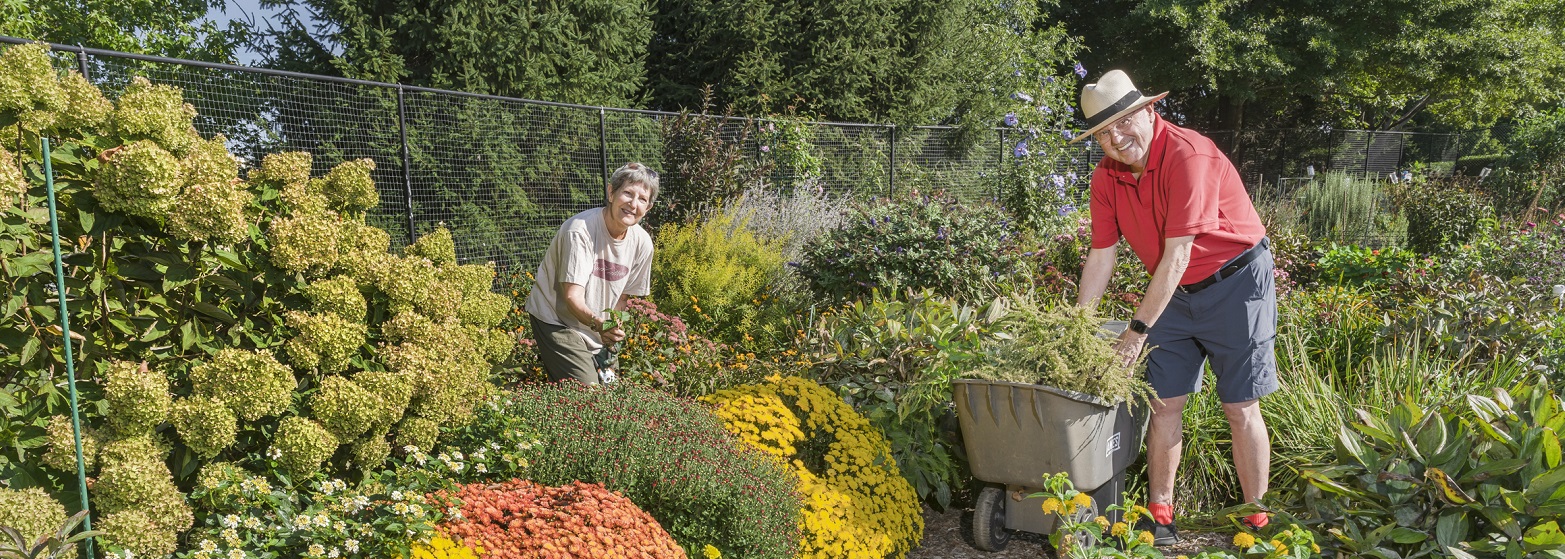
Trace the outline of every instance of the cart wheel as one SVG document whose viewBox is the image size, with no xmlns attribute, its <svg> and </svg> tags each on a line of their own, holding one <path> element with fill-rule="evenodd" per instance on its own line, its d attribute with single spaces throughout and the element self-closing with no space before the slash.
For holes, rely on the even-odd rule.
<svg viewBox="0 0 1565 559">
<path fill-rule="evenodd" d="M 1092 533 L 1086 530 L 1079 530 L 1069 534 L 1071 538 L 1071 546 L 1081 548 L 1092 548 L 1098 543 Z M 1098 505 L 1095 499 L 1089 506 L 1078 508 L 1072 519 L 1073 523 L 1079 524 L 1092 522 L 1098 515 Z M 1056 549 L 1056 556 L 1065 556 Z"/>
<path fill-rule="evenodd" d="M 1003 550 L 1009 542 L 1010 534 L 1005 527 L 1005 491 L 999 487 L 987 486 L 982 489 L 975 503 L 973 526 L 973 533 L 976 546 L 980 550 L 993 552 Z"/>
</svg>

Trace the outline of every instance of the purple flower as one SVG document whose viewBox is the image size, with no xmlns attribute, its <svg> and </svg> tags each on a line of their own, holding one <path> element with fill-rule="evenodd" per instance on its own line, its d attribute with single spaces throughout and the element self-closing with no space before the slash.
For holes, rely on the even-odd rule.
<svg viewBox="0 0 1565 559">
<path fill-rule="evenodd" d="M 1074 65 L 1074 70 L 1077 75 L 1082 78 L 1086 77 L 1087 71 L 1082 64 L 1078 62 Z"/>
<path fill-rule="evenodd" d="M 1024 92 L 1017 92 L 1013 94 L 1012 98 L 1030 104 L 1035 100 L 1031 96 Z"/>
<path fill-rule="evenodd" d="M 1065 139 L 1069 140 L 1074 138 L 1075 134 L 1071 130 L 1067 129 L 1062 131 L 1062 135 Z"/>
<path fill-rule="evenodd" d="M 1027 157 L 1030 153 L 1025 139 L 1019 142 L 1018 142 L 1013 150 L 1013 155 L 1018 158 L 1023 157 Z"/>
<path fill-rule="evenodd" d="M 766 145 L 762 145 L 761 147 L 760 145 L 760 151 L 764 153 L 769 153 L 771 148 L 770 147 Z"/>
<path fill-rule="evenodd" d="M 943 226 L 939 228 L 938 233 L 936 239 L 939 240 L 945 240 L 947 237 L 947 228 Z"/>
<path fill-rule="evenodd" d="M 1093 142 L 1090 140 L 1085 140 L 1084 142 L 1084 146 L 1088 149 L 1090 150 L 1093 146 Z"/>
<path fill-rule="evenodd" d="M 1072 182 L 1078 180 L 1078 175 L 1073 171 L 1067 173 L 1066 179 Z"/>
<path fill-rule="evenodd" d="M 1006 114 L 1003 121 L 1006 126 L 1013 127 L 1019 123 L 1019 119 L 1014 112 Z"/>
<path fill-rule="evenodd" d="M 1045 105 L 1040 105 L 1038 108 L 1039 111 L 1044 114 L 1052 114 L 1052 110 L 1049 106 Z"/>
<path fill-rule="evenodd" d="M 1053 83 L 1055 80 L 1054 76 L 1050 75 L 1051 76 L 1046 76 L 1045 79 L 1047 83 Z"/>
<path fill-rule="evenodd" d="M 1067 215 L 1075 210 L 1075 206 L 1071 204 L 1065 204 L 1058 209 L 1058 215 L 1063 216 Z"/>
<path fill-rule="evenodd" d="M 1064 187 L 1066 183 L 1065 178 L 1059 175 L 1055 174 L 1051 174 L 1050 179 L 1056 187 Z"/>
</svg>

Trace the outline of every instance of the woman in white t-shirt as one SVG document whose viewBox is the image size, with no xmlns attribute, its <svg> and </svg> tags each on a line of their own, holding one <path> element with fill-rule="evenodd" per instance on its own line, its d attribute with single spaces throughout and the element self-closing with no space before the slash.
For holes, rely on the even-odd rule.
<svg viewBox="0 0 1565 559">
<path fill-rule="evenodd" d="M 649 295 L 653 244 L 649 235 L 639 224 L 658 196 L 658 174 L 640 163 L 627 163 L 612 174 L 607 189 L 607 206 L 582 212 L 566 220 L 552 240 L 536 273 L 536 283 L 526 303 L 540 360 L 551 380 L 573 379 L 589 384 L 600 382 L 599 370 L 612 367 L 612 354 L 607 347 L 627 337 L 620 327 L 604 330 L 607 309 L 624 310 L 629 297 Z"/>
</svg>

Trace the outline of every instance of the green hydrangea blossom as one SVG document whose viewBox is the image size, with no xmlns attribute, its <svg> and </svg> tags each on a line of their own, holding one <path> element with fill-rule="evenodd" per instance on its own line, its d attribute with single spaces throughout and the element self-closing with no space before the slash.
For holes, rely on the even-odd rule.
<svg viewBox="0 0 1565 559">
<path fill-rule="evenodd" d="M 22 45 L 11 46 L 0 53 L 0 113 L 14 114 L 21 128 L 35 132 L 46 130 L 54 126 L 57 115 L 66 108 L 67 98 L 58 81 L 58 74 L 48 58 L 49 46 L 44 43 L 31 43 Z"/>
<path fill-rule="evenodd" d="M 157 528 L 175 534 L 190 527 L 194 520 L 193 512 L 175 485 L 171 474 L 163 461 L 168 449 L 147 434 L 108 442 L 103 445 L 101 458 L 102 466 L 97 481 L 92 490 L 97 508 L 106 514 L 130 511 L 145 512 Z"/>
<path fill-rule="evenodd" d="M 376 284 L 379 271 L 393 255 L 388 254 L 390 243 L 389 233 L 377 227 L 367 225 L 355 219 L 343 221 L 339 238 L 339 251 L 338 268 L 347 275 L 354 278 L 363 286 L 372 286 Z"/>
<path fill-rule="evenodd" d="M 167 419 L 172 403 L 167 376 L 159 370 L 151 370 L 143 364 L 115 361 L 109 363 L 104 373 L 104 400 L 109 406 L 108 418 L 110 429 L 124 436 L 137 435 L 149 431 Z"/>
<path fill-rule="evenodd" d="M 352 381 L 379 398 L 381 405 L 378 416 L 375 422 L 377 426 L 389 427 L 402 417 L 412 397 L 416 384 L 415 379 L 410 374 L 385 371 L 366 371 L 354 375 Z"/>
<path fill-rule="evenodd" d="M 224 136 L 219 135 L 208 141 L 197 141 L 190 151 L 180 161 L 187 185 L 214 183 L 229 183 L 238 181 L 238 161 L 229 150 Z"/>
<path fill-rule="evenodd" d="M 150 511 L 138 510 L 123 510 L 104 514 L 100 522 L 95 523 L 94 528 L 102 532 L 101 540 L 107 547 L 130 551 L 134 557 L 166 557 L 177 551 L 177 532 L 164 529 Z"/>
<path fill-rule="evenodd" d="M 351 322 L 335 314 L 313 314 L 291 311 L 286 314 L 287 323 L 298 333 L 285 345 L 292 364 L 304 370 L 317 370 L 323 373 L 336 373 L 347 369 L 351 359 L 365 343 L 368 328 L 364 324 Z"/>
<path fill-rule="evenodd" d="M 188 185 L 177 200 L 169 217 L 169 230 L 176 238 L 230 244 L 244 240 L 248 235 L 249 221 L 245 213 L 252 197 L 241 182 L 196 184 Z"/>
<path fill-rule="evenodd" d="M 306 215 L 277 219 L 272 222 L 268 236 L 271 242 L 271 260 L 279 267 L 292 272 L 320 272 L 331 269 L 336 263 L 338 255 L 338 242 L 341 228 L 339 219 L 333 214 Z"/>
<path fill-rule="evenodd" d="M 351 459 L 356 467 L 367 469 L 375 468 L 384 463 L 391 453 L 391 446 L 387 438 L 387 432 L 383 430 L 370 433 L 364 438 L 354 443 L 351 449 Z"/>
<path fill-rule="evenodd" d="M 292 394 L 298 385 L 291 370 L 277 360 L 270 350 L 248 351 L 230 348 L 222 350 L 209 362 L 192 367 L 189 375 L 194 394 L 222 401 L 241 419 L 250 422 L 285 411 L 292 401 Z"/>
<path fill-rule="evenodd" d="M 454 240 L 449 230 L 442 225 L 433 231 L 422 236 L 414 243 L 405 249 L 405 255 L 427 259 L 437 267 L 456 264 Z"/>
<path fill-rule="evenodd" d="M 184 102 L 181 88 L 165 85 L 155 85 L 140 76 L 134 78 L 118 99 L 118 104 L 110 120 L 114 133 L 120 137 L 152 140 L 168 151 L 178 155 L 184 155 L 201 140 L 193 125 L 196 112 L 193 106 Z"/>
<path fill-rule="evenodd" d="M 400 447 L 412 446 L 421 449 L 432 449 L 439 435 L 439 427 L 436 422 L 420 417 L 407 417 L 397 425 L 396 444 Z"/>
<path fill-rule="evenodd" d="M 178 400 L 174 405 L 171 420 L 184 443 L 201 458 L 210 459 L 232 445 L 236 439 L 238 428 L 237 417 L 221 400 L 198 396 Z"/>
<path fill-rule="evenodd" d="M 306 151 L 273 153 L 265 156 L 260 167 L 252 169 L 247 177 L 252 181 L 268 183 L 276 187 L 280 187 L 291 184 L 301 184 L 308 181 L 313 161 L 312 155 Z"/>
<path fill-rule="evenodd" d="M 96 196 L 105 209 L 130 215 L 157 218 L 163 217 L 172 208 L 184 182 L 180 165 L 176 157 L 153 141 L 140 140 L 103 152 L 99 157 L 101 164 L 94 179 Z"/>
<path fill-rule="evenodd" d="M 369 431 L 382 418 L 385 404 L 378 395 L 343 377 L 334 375 L 325 377 L 310 401 L 311 415 L 339 441 L 352 440 Z"/>
<path fill-rule="evenodd" d="M 7 150 L 0 148 L 0 196 L 8 202 L 25 194 L 30 186 L 22 171 L 17 157 Z"/>
<path fill-rule="evenodd" d="M 414 309 L 418 312 L 439 321 L 444 321 L 457 318 L 459 309 L 463 301 L 459 286 L 435 280 L 430 282 L 422 292 L 413 300 Z"/>
<path fill-rule="evenodd" d="M 482 293 L 492 292 L 496 272 L 493 263 L 485 263 L 483 264 L 449 265 L 440 268 L 437 274 L 441 281 L 459 286 L 463 297 L 469 297 Z"/>
<path fill-rule="evenodd" d="M 511 310 L 512 306 L 511 299 L 501 294 L 490 292 L 484 292 L 476 295 L 465 297 L 461 302 L 456 315 L 463 323 L 485 328 L 492 328 L 500 324 Z"/>
<path fill-rule="evenodd" d="M 282 420 L 272 443 L 278 454 L 281 466 L 296 478 L 302 478 L 318 471 L 322 463 L 329 459 L 339 445 L 339 441 L 324 427 L 313 421 L 299 417 L 289 417 Z"/>
<path fill-rule="evenodd" d="M 341 276 L 331 279 L 314 282 L 304 287 L 303 292 L 312 301 L 312 310 L 318 314 L 333 314 L 353 322 L 363 323 L 369 307 L 357 284 L 351 277 Z"/>
<path fill-rule="evenodd" d="M 92 84 L 79 72 L 72 70 L 58 82 L 66 98 L 66 108 L 57 115 L 54 128 L 60 131 L 79 131 L 97 133 L 101 131 L 114 107 L 98 88 Z"/>
<path fill-rule="evenodd" d="M 366 158 L 342 163 L 333 168 L 324 178 L 325 184 L 323 190 L 332 208 L 342 211 L 356 212 L 374 208 L 380 204 L 379 196 L 370 173 L 376 168 L 373 160 Z"/>
<path fill-rule="evenodd" d="M 63 506 L 46 493 L 43 489 L 35 487 L 20 490 L 0 487 L 0 526 L 8 526 L 14 528 L 28 542 L 36 541 L 40 536 L 52 536 L 63 526 L 68 517 Z M 61 555 L 61 559 L 73 559 L 76 555 L 74 548 Z"/>
<path fill-rule="evenodd" d="M 516 337 L 512 334 L 502 329 L 484 328 L 478 332 L 484 338 L 478 341 L 484 358 L 491 363 L 500 363 L 510 356 L 518 344 Z"/>
<path fill-rule="evenodd" d="M 395 315 L 389 320 L 382 323 L 382 336 L 389 344 L 400 344 L 407 343 L 417 346 L 436 342 L 440 338 L 441 332 L 450 327 L 438 325 L 427 317 L 414 312 L 402 312 Z"/>
<path fill-rule="evenodd" d="M 45 428 L 48 448 L 42 458 L 44 464 L 54 469 L 74 474 L 77 470 L 77 463 L 75 451 L 75 434 L 70 418 L 64 415 L 55 415 L 50 418 Z M 95 432 L 84 428 L 82 439 L 82 455 L 86 463 L 85 468 L 89 473 L 96 467 L 99 442 Z"/>
<path fill-rule="evenodd" d="M 392 313 L 397 313 L 412 310 L 417 302 L 428 297 L 431 286 L 437 283 L 436 269 L 429 260 L 419 257 L 393 257 L 386 258 L 375 279 L 377 288 L 388 296 Z"/>
</svg>

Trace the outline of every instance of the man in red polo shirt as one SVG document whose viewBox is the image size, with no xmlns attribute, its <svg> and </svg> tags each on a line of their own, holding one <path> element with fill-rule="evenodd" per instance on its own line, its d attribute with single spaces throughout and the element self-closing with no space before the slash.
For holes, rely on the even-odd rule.
<svg viewBox="0 0 1565 559">
<path fill-rule="evenodd" d="M 1150 346 L 1146 374 L 1161 401 L 1154 402 L 1147 440 L 1150 518 L 1141 527 L 1152 532 L 1157 546 L 1179 541 L 1173 519 L 1173 490 L 1182 447 L 1182 413 L 1189 394 L 1201 389 L 1204 363 L 1209 363 L 1216 376 L 1216 390 L 1231 429 L 1235 465 L 1245 502 L 1255 502 L 1267 491 L 1270 446 L 1258 399 L 1278 389 L 1274 348 L 1276 310 L 1273 265 L 1263 226 L 1232 163 L 1205 136 L 1167 122 L 1154 111 L 1153 103 L 1167 95 L 1143 96 L 1123 72 L 1115 69 L 1082 90 L 1082 108 L 1090 128 L 1072 142 L 1093 137 L 1106 153 L 1091 178 L 1092 244 L 1081 279 L 1078 306 L 1095 306 L 1104 293 L 1115 266 L 1117 242 L 1123 238 L 1151 275 L 1144 298 L 1116 347 L 1128 361 Z M 1264 512 L 1243 519 L 1254 528 L 1269 522 Z"/>
</svg>

